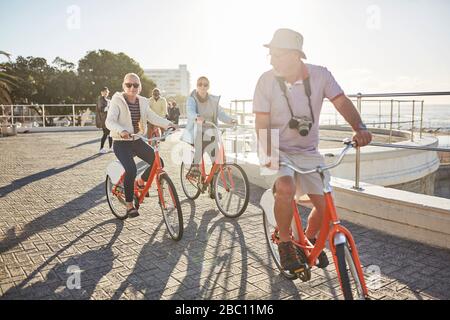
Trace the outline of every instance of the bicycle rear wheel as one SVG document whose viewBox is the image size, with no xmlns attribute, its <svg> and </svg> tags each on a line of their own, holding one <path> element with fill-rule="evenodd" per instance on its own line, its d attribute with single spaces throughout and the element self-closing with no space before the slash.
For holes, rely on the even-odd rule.
<svg viewBox="0 0 450 320">
<path fill-rule="evenodd" d="M 221 171 L 217 172 L 214 177 L 213 184 L 215 200 L 217 206 L 222 214 L 223 214 L 227 217 L 236 218 L 243 214 L 247 207 L 249 200 L 249 184 L 247 176 L 243 169 L 239 165 L 233 164 L 224 164 Z"/>
<path fill-rule="evenodd" d="M 165 174 L 159 175 L 160 192 L 160 196 L 159 203 L 168 232 L 172 239 L 177 241 L 181 239 L 183 234 L 183 219 L 181 207 L 177 193 L 174 185 L 170 178 Z"/>
<path fill-rule="evenodd" d="M 113 193 L 113 189 L 115 185 L 112 183 L 111 178 L 107 174 L 105 182 L 105 188 L 107 200 L 110 208 L 112 212 L 117 218 L 121 220 L 125 220 L 128 216 L 126 212 L 126 206 L 124 190 L 123 184 L 118 185 L 116 188 L 115 193 Z"/>
<path fill-rule="evenodd" d="M 338 264 L 339 278 L 344 296 L 344 300 L 365 300 L 365 297 L 362 285 L 358 275 L 355 263 L 350 250 L 346 242 L 336 245 L 336 256 Z"/>
<path fill-rule="evenodd" d="M 190 170 L 191 164 L 186 164 L 182 161 L 180 173 L 180 177 L 182 188 L 187 198 L 191 200 L 194 200 L 198 198 L 200 194 L 200 190 L 197 185 L 200 178 L 200 177 L 195 178 L 187 177 L 188 174 Z"/>
<path fill-rule="evenodd" d="M 278 249 L 278 245 L 274 241 L 272 237 L 278 237 L 276 229 L 276 226 L 272 225 L 269 221 L 263 209 L 263 221 L 264 229 L 266 240 L 275 263 L 281 274 L 286 278 L 290 280 L 293 280 L 297 278 L 297 275 L 294 273 L 283 269 L 280 262 L 280 258 Z"/>
</svg>

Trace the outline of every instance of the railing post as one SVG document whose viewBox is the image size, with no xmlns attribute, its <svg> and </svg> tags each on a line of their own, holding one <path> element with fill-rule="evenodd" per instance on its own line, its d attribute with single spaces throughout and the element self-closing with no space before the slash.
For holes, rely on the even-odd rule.
<svg viewBox="0 0 450 320">
<path fill-rule="evenodd" d="M 390 117 L 390 126 L 389 139 L 389 143 L 391 143 L 392 137 L 392 133 L 393 117 L 393 106 L 394 102 L 392 98 L 391 100 L 391 104 Z"/>
<path fill-rule="evenodd" d="M 423 114 L 424 100 L 422 100 L 421 103 L 421 111 L 420 126 L 420 139 L 422 139 L 423 122 Z"/>
<path fill-rule="evenodd" d="M 234 140 L 234 145 L 236 160 L 237 158 L 237 139 L 238 139 L 237 135 L 235 135 Z M 237 119 L 238 113 L 238 100 L 235 100 L 235 116 Z"/>
<path fill-rule="evenodd" d="M 379 120 L 378 123 L 379 121 L 378 125 L 380 129 L 381 127 L 381 102 L 383 101 L 379 100 L 379 113 L 378 118 Z"/>
<path fill-rule="evenodd" d="M 245 124 L 245 101 L 242 101 L 242 110 L 241 119 L 241 123 L 242 125 Z"/>
<path fill-rule="evenodd" d="M 42 111 L 43 123 L 43 127 L 46 127 L 45 118 L 45 105 L 42 105 Z"/>
<path fill-rule="evenodd" d="M 414 125 L 415 109 L 415 100 L 411 101 L 413 102 L 412 112 L 412 116 L 411 133 L 411 142 L 415 141 L 414 140 Z"/>
<path fill-rule="evenodd" d="M 400 125 L 401 120 L 400 113 L 400 101 L 398 101 L 398 130 L 400 130 L 400 127 L 401 123 Z"/>
<path fill-rule="evenodd" d="M 75 112 L 75 106 L 73 103 L 72 107 L 73 117 L 73 127 L 77 126 L 76 125 Z"/>
<path fill-rule="evenodd" d="M 356 150 L 355 169 L 355 184 L 354 189 L 359 190 L 360 190 L 359 184 L 360 176 L 360 150 L 359 146 Z M 361 115 L 361 109 L 362 97 L 361 93 L 358 93 L 357 102 L 358 113 L 359 112 Z"/>
<path fill-rule="evenodd" d="M 15 106 L 11 105 L 11 123 L 13 126 L 14 122 L 14 107 Z"/>
</svg>

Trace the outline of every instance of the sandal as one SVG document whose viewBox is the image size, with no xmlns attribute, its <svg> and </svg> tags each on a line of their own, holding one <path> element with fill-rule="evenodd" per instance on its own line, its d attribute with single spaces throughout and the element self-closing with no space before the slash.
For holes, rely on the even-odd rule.
<svg viewBox="0 0 450 320">
<path fill-rule="evenodd" d="M 127 213 L 128 217 L 132 218 L 136 217 L 140 215 L 137 209 L 133 207 L 131 208 L 126 210 L 126 215 Z"/>
</svg>

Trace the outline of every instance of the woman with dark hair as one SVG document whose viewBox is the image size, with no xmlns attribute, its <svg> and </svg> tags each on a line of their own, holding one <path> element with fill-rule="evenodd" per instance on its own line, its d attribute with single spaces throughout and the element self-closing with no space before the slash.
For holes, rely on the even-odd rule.
<svg viewBox="0 0 450 320">
<path fill-rule="evenodd" d="M 215 96 L 208 93 L 210 82 L 204 75 L 197 80 L 197 87 L 188 98 L 186 104 L 187 124 L 182 136 L 181 140 L 194 146 L 195 151 L 193 163 L 189 175 L 196 176 L 200 175 L 199 166 L 201 157 L 206 148 L 213 142 L 215 147 L 208 153 L 212 161 L 214 161 L 217 144 L 215 137 L 215 132 L 209 125 L 202 122 L 208 121 L 217 125 L 219 120 L 229 124 L 233 124 L 237 121 L 225 113 L 219 104 L 220 96 Z"/>
</svg>

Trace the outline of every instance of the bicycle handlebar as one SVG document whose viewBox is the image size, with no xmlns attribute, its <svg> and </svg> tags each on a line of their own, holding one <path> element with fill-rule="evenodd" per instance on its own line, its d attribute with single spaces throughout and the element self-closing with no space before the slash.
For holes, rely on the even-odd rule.
<svg viewBox="0 0 450 320">
<path fill-rule="evenodd" d="M 345 146 L 342 150 L 338 157 L 337 161 L 336 161 L 332 164 L 325 166 L 319 166 L 313 169 L 307 170 L 302 169 L 288 163 L 282 162 L 280 162 L 280 166 L 285 166 L 290 168 L 296 172 L 303 175 L 318 172 L 316 173 L 321 173 L 325 171 L 333 168 L 339 165 L 342 161 L 345 155 L 348 151 L 349 149 L 353 148 L 357 148 L 356 142 L 355 142 L 348 138 L 347 138 L 343 140 L 343 144 L 345 144 Z"/>
<path fill-rule="evenodd" d="M 205 120 L 201 122 L 204 124 L 211 125 L 217 130 L 220 131 L 222 129 L 232 128 L 234 130 L 236 129 L 238 124 L 236 123 L 238 122 L 236 122 L 230 126 L 229 127 L 219 128 L 215 123 Z"/>
<path fill-rule="evenodd" d="M 170 127 L 166 130 L 165 130 L 163 134 L 159 137 L 148 138 L 148 137 L 138 134 L 131 134 L 132 139 L 133 138 L 136 137 L 143 140 L 148 142 L 157 141 L 163 141 L 170 135 L 174 132 L 176 131 L 176 129 L 172 127 Z"/>
</svg>

